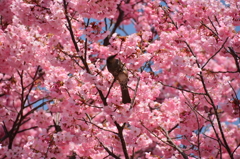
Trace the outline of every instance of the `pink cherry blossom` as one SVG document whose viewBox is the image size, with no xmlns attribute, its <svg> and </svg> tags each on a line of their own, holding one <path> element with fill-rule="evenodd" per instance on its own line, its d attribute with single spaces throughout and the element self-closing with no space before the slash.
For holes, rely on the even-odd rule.
<svg viewBox="0 0 240 159">
<path fill-rule="evenodd" d="M 119 0 L 115 1 L 109 0 L 54 0 L 0 0 L 0 142 L 0 158 L 96 158 L 153 158 L 191 159 L 196 158 L 240 158 L 239 122 L 240 114 L 239 102 L 240 73 L 240 33 L 234 29 L 240 25 L 240 3 L 235 0 L 200 0 L 196 1 L 192 0 Z M 122 103 L 121 85 L 106 68 L 106 59 L 111 55 L 115 55 L 122 62 L 128 73 L 128 89 L 131 99 L 131 103 Z"/>
</svg>

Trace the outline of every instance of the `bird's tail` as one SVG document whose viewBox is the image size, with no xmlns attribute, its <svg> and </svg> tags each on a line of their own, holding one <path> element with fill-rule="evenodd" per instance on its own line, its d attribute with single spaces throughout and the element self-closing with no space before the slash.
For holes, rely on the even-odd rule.
<svg viewBox="0 0 240 159">
<path fill-rule="evenodd" d="M 131 103 L 131 100 L 127 86 L 128 85 L 121 85 L 122 99 L 122 103 L 126 104 L 127 103 Z"/>
</svg>

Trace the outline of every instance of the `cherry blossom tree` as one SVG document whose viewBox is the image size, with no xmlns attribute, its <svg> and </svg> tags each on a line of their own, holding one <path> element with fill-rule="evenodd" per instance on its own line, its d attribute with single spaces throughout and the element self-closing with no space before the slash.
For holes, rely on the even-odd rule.
<svg viewBox="0 0 240 159">
<path fill-rule="evenodd" d="M 240 85 L 240 33 L 235 31 L 235 27 L 240 25 L 240 0 L 162 0 L 21 0 L 0 0 L 0 142 L 0 157 L 4 159 L 17 158 L 45 158 L 53 159 L 64 158 L 75 159 L 124 158 L 128 159 L 189 158 L 223 158 L 240 159 L 240 133 L 239 129 L 240 109 L 239 91 Z M 106 58 L 116 53 L 128 71 L 128 87 L 132 103 L 122 104 L 120 86 L 106 68 Z M 133 26 L 137 32 L 130 35 L 125 27 L 129 25 Z"/>
</svg>

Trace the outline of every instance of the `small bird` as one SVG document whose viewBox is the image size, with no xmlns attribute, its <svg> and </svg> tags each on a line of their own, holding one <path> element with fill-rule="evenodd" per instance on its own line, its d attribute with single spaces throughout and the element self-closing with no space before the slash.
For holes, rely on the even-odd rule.
<svg viewBox="0 0 240 159">
<path fill-rule="evenodd" d="M 122 103 L 126 104 L 127 103 L 131 103 L 131 99 L 129 93 L 127 84 L 128 82 L 128 74 L 127 70 L 124 66 L 124 65 L 120 60 L 115 58 L 117 55 L 116 53 L 115 55 L 109 56 L 107 59 L 107 67 L 109 72 L 113 75 L 115 80 L 119 80 L 118 81 L 121 87 L 122 97 Z"/>
</svg>

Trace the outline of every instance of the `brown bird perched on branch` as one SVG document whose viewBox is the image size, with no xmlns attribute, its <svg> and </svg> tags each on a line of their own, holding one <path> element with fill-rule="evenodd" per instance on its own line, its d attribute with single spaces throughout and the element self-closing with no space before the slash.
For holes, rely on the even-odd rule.
<svg viewBox="0 0 240 159">
<path fill-rule="evenodd" d="M 114 76 L 114 80 L 118 80 L 119 83 L 121 87 L 122 97 L 122 103 L 126 104 L 127 103 L 131 103 L 131 99 L 129 93 L 127 84 L 128 82 L 128 74 L 127 70 L 124 66 L 124 65 L 120 60 L 115 58 L 117 55 L 116 53 L 115 55 L 109 56 L 107 59 L 107 67 L 109 72 Z"/>
</svg>

